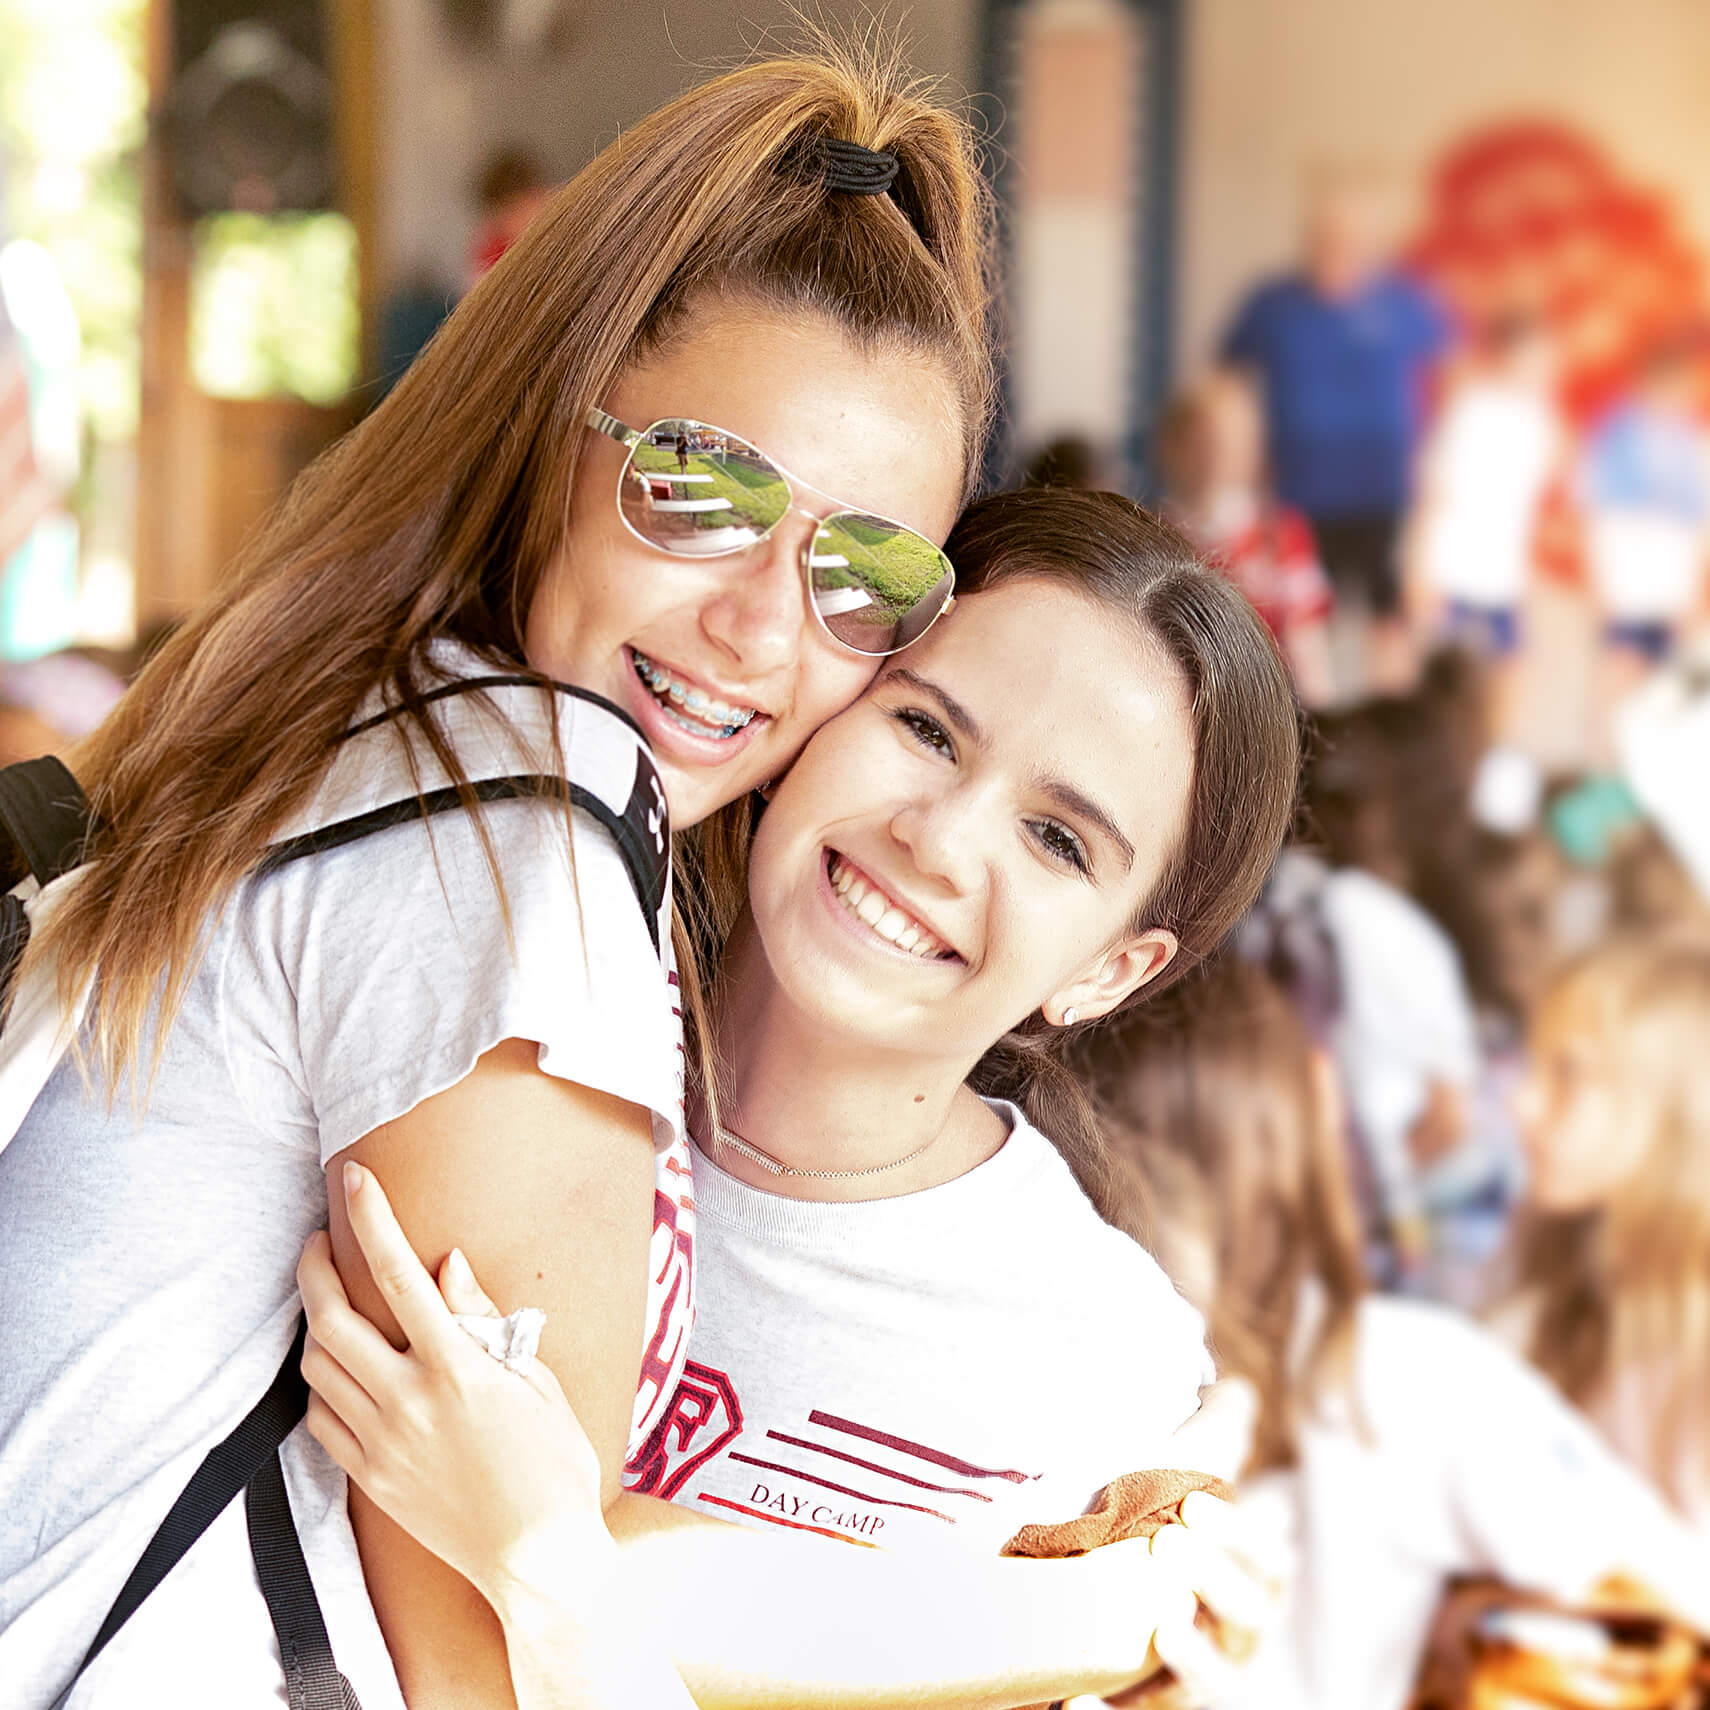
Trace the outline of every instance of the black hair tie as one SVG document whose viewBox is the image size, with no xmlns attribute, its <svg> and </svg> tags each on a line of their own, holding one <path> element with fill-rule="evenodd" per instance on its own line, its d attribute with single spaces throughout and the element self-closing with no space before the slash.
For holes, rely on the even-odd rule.
<svg viewBox="0 0 1710 1710">
<path fill-rule="evenodd" d="M 898 175 L 900 162 L 891 152 L 874 150 L 854 142 L 834 137 L 822 136 L 814 140 L 812 156 L 828 189 L 851 194 L 882 195 L 890 191 Z"/>
</svg>

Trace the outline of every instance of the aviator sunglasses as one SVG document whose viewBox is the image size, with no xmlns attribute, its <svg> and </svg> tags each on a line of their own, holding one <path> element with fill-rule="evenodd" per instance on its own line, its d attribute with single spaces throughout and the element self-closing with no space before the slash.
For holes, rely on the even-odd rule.
<svg viewBox="0 0 1710 1710">
<path fill-rule="evenodd" d="M 637 430 L 596 408 L 587 412 L 587 426 L 628 448 L 616 495 L 620 516 L 630 532 L 645 544 L 681 558 L 715 558 L 742 552 L 764 540 L 793 510 L 815 523 L 802 551 L 802 569 L 815 616 L 834 641 L 867 656 L 891 655 L 913 644 L 953 603 L 954 571 L 944 552 L 921 534 L 901 524 L 867 512 L 843 508 L 821 518 L 795 504 L 796 479 L 735 433 L 688 418 L 664 418 Z"/>
</svg>

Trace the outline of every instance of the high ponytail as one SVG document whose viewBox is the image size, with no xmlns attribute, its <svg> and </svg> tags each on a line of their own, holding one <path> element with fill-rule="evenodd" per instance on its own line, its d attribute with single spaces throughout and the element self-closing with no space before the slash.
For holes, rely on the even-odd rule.
<svg viewBox="0 0 1710 1710">
<path fill-rule="evenodd" d="M 87 880 L 30 947 L 30 961 L 56 956 L 67 997 L 99 969 L 92 1015 L 96 1052 L 110 1085 L 135 1061 L 157 996 L 168 1021 L 196 964 L 207 923 L 263 851 L 271 834 L 308 800 L 357 708 L 379 687 L 405 708 L 410 732 L 458 778 L 462 775 L 421 704 L 424 644 L 449 636 L 512 668 L 524 668 L 525 615 L 566 531 L 586 412 L 629 366 L 683 330 L 696 301 L 725 296 L 828 316 L 859 346 L 934 365 L 953 385 L 965 487 L 977 472 L 993 394 L 987 324 L 991 220 L 969 128 L 889 65 L 825 48 L 737 70 L 683 96 L 621 136 L 576 177 L 472 292 L 377 410 L 305 474 L 243 556 L 229 585 L 163 649 L 77 760 L 99 824 Z M 847 196 L 798 168 L 804 143 L 832 136 L 897 156 L 897 181 L 888 196 Z"/>
</svg>

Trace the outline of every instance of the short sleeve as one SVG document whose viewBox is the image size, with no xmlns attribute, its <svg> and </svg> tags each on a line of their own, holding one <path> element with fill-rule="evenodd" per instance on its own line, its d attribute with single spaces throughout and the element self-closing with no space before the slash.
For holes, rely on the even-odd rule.
<svg viewBox="0 0 1710 1710">
<path fill-rule="evenodd" d="M 262 1119 L 284 1129 L 312 1128 L 322 1161 L 464 1078 L 482 1054 L 508 1037 L 535 1041 L 543 1071 L 645 1107 L 653 1113 L 656 1145 L 669 1146 L 680 1122 L 680 1025 L 671 985 L 615 845 L 603 826 L 577 811 L 569 838 L 561 807 L 540 801 L 501 801 L 482 812 L 504 897 L 502 902 L 477 820 L 462 809 L 400 825 L 253 880 L 240 901 L 224 977 L 228 1060 L 240 1088 Z"/>
</svg>

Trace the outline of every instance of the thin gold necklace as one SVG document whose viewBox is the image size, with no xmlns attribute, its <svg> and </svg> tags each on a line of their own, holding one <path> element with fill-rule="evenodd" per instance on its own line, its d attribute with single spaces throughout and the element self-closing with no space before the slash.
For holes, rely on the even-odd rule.
<svg viewBox="0 0 1710 1710">
<path fill-rule="evenodd" d="M 915 1151 L 889 1163 L 856 1170 L 821 1170 L 801 1169 L 791 1166 L 772 1156 L 738 1135 L 721 1126 L 715 1126 L 715 1133 L 720 1144 L 731 1148 L 775 1175 L 826 1180 L 853 1179 L 872 1176 L 895 1170 L 921 1156 L 937 1142 L 937 1133 Z"/>
</svg>

